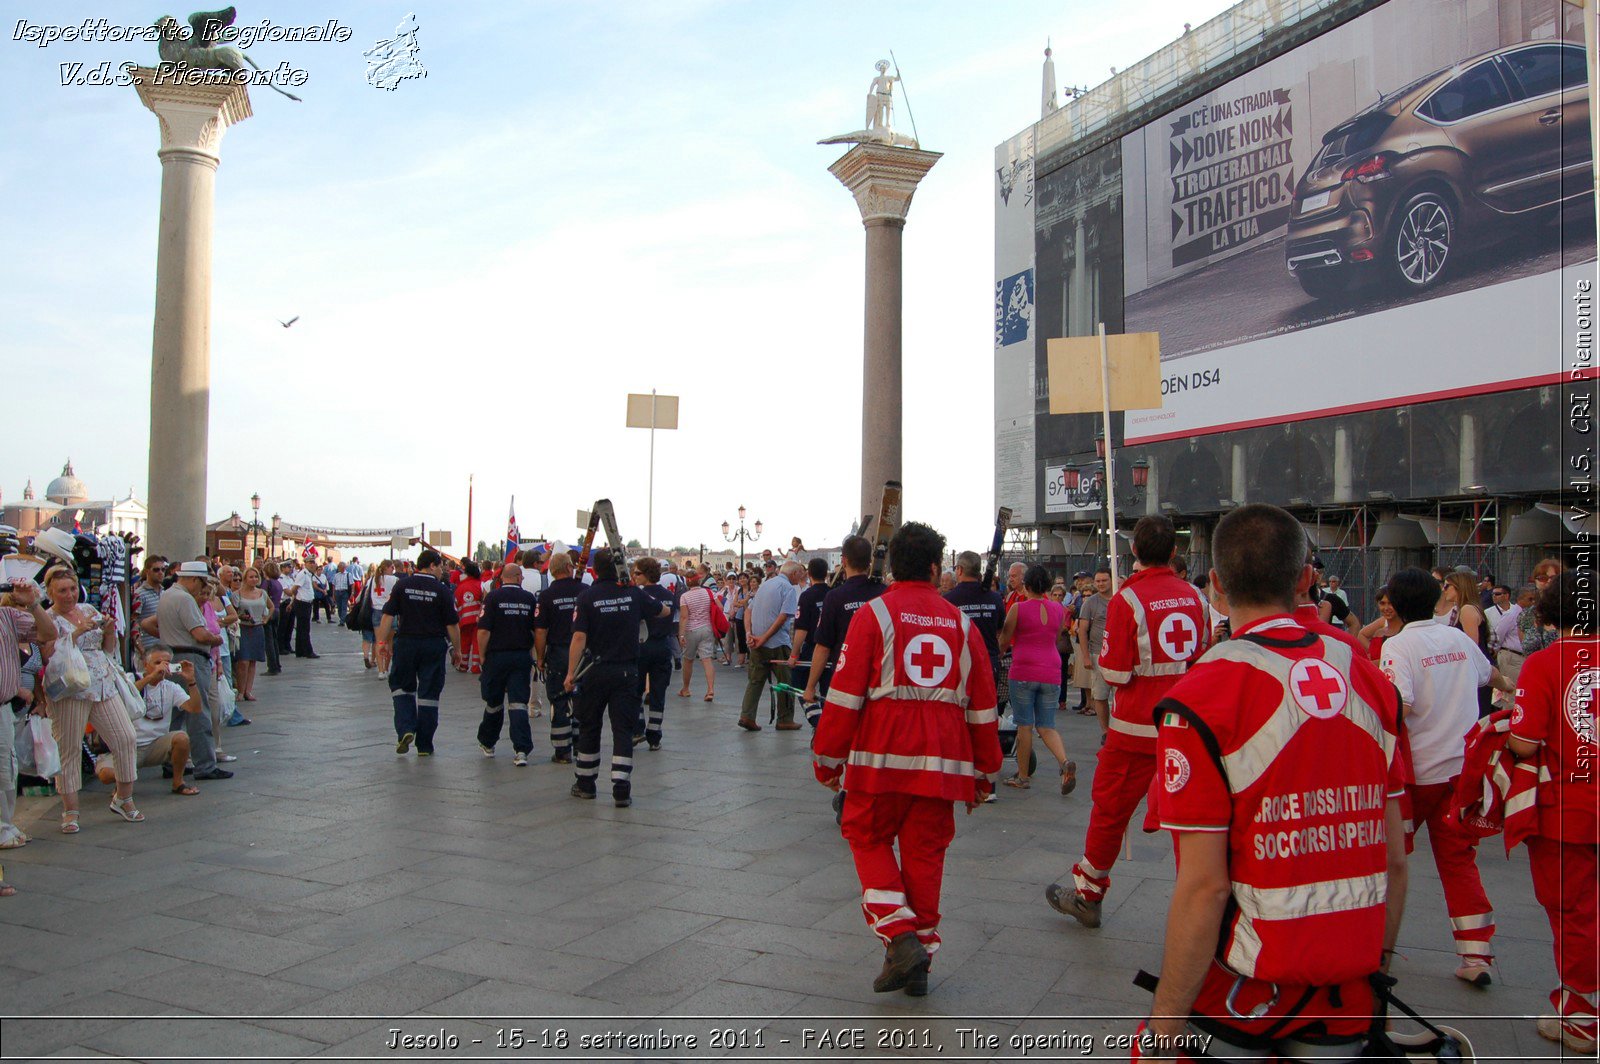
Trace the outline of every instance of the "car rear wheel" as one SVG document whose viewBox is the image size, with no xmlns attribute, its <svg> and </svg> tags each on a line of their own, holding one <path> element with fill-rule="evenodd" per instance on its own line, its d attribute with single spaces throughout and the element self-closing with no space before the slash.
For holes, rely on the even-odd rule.
<svg viewBox="0 0 1600 1064">
<path fill-rule="evenodd" d="M 1449 201 L 1439 193 L 1428 191 L 1412 196 L 1395 215 L 1392 232 L 1390 269 L 1395 278 L 1406 290 L 1419 291 L 1432 287 L 1444 276 L 1452 261 L 1451 257 L 1458 239 L 1453 208 Z"/>
</svg>

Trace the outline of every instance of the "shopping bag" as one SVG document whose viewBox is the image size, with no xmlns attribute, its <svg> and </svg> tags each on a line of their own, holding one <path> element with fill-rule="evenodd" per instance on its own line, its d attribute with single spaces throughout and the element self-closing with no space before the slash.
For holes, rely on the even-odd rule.
<svg viewBox="0 0 1600 1064">
<path fill-rule="evenodd" d="M 38 776 L 33 753 L 32 734 L 29 724 L 30 714 L 23 712 L 14 721 L 14 749 L 19 775 Z"/>
<path fill-rule="evenodd" d="M 131 722 L 143 719 L 146 709 L 144 699 L 138 690 L 131 676 L 120 668 L 113 665 L 110 671 L 110 678 L 114 689 Z"/>
<path fill-rule="evenodd" d="M 75 644 L 69 640 L 59 640 L 44 671 L 45 691 L 51 702 L 84 698 L 89 692 L 91 680 L 90 673 L 85 657 Z"/>
<path fill-rule="evenodd" d="M 224 722 L 230 719 L 238 712 L 236 694 L 228 678 L 224 676 L 218 679 L 217 686 L 221 710 L 221 718 Z"/>
<path fill-rule="evenodd" d="M 52 732 L 50 722 L 44 718 L 30 714 L 27 718 L 35 769 L 33 774 L 45 778 L 50 778 L 60 773 L 62 766 L 58 747 Z"/>
</svg>

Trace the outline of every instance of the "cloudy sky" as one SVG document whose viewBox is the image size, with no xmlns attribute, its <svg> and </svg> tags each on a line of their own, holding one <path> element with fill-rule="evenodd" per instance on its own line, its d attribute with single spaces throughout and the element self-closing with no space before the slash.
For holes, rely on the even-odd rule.
<svg viewBox="0 0 1600 1064">
<path fill-rule="evenodd" d="M 682 397 L 680 431 L 657 434 L 655 540 L 660 547 L 713 541 L 740 504 L 766 523 L 766 540 L 835 543 L 857 516 L 864 234 L 852 199 L 825 169 L 842 150 L 815 140 L 860 127 L 873 61 L 895 50 L 924 147 L 946 154 L 918 191 L 905 235 L 905 514 L 935 524 L 959 547 L 982 546 L 992 519 L 992 149 L 1038 116 L 1041 49 L 1052 38 L 1061 84 L 1095 84 L 1228 6 L 1219 0 L 791 3 L 650 0 L 601 3 L 240 3 L 239 22 L 310 26 L 333 18 L 354 31 L 349 43 L 255 44 L 254 59 L 308 70 L 302 104 L 253 88 L 254 117 L 225 134 L 216 188 L 209 517 L 219 519 L 261 492 L 265 512 L 306 524 L 371 527 L 420 523 L 465 535 L 468 474 L 476 474 L 475 540 L 500 537 L 512 494 L 524 535 L 571 536 L 574 511 L 602 495 L 614 499 L 623 535 L 645 537 L 647 432 L 623 429 L 626 392 L 655 389 Z M 16 500 L 29 476 L 40 490 L 69 455 L 94 496 L 146 493 L 150 349 L 160 172 L 157 125 L 130 87 L 62 86 L 61 64 L 154 60 L 153 44 L 16 41 L 18 23 L 141 22 L 161 12 L 131 4 L 5 1 L 0 14 L 0 183 L 8 207 L 0 283 L 0 347 L 11 391 L 27 394 L 43 416 L 13 430 L 0 454 L 0 492 Z M 367 84 L 364 52 L 414 10 L 428 76 L 386 92 Z"/>
</svg>

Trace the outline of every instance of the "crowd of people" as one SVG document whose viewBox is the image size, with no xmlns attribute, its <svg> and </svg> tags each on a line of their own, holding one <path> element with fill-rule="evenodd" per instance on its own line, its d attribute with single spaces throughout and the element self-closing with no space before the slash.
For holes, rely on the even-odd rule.
<svg viewBox="0 0 1600 1064">
<path fill-rule="evenodd" d="M 475 677 L 484 706 L 475 738 L 490 758 L 508 727 L 515 766 L 528 766 L 534 751 L 531 718 L 550 711 L 551 761 L 573 766 L 572 797 L 597 798 L 607 723 L 612 801 L 631 806 L 634 749 L 662 745 L 669 697 L 692 698 L 697 671 L 712 702 L 721 668 L 746 671 L 736 727 L 757 733 L 762 700 L 770 697 L 778 731 L 812 726 L 815 775 L 830 789 L 863 886 L 863 913 L 886 951 L 874 988 L 924 994 L 938 935 L 943 856 L 953 836 L 952 805 L 993 802 L 996 785 L 1027 790 L 1036 776 L 1035 738 L 1055 762 L 1062 797 L 1075 793 L 1078 769 L 1056 716 L 1073 712 L 1096 719 L 1095 771 L 1082 853 L 1044 900 L 1085 928 L 1098 928 L 1122 839 L 1143 800 L 1149 829 L 1172 832 L 1179 862 L 1154 1013 L 1140 1034 L 1144 1057 L 1172 1056 L 1197 1032 L 1243 1052 L 1365 1038 L 1400 925 L 1412 839 L 1425 832 L 1441 881 L 1461 980 L 1481 989 L 1495 981 L 1494 913 L 1475 866 L 1482 825 L 1465 816 L 1462 797 L 1485 792 L 1474 743 L 1493 742 L 1539 770 L 1535 804 L 1503 802 L 1498 812 L 1529 843 L 1536 901 L 1549 913 L 1560 984 L 1538 1032 L 1579 1052 L 1594 1051 L 1597 798 L 1592 770 L 1596 639 L 1591 578 L 1546 558 L 1519 587 L 1470 571 L 1397 570 L 1373 598 L 1377 617 L 1364 624 L 1336 575 L 1325 575 L 1292 516 L 1260 504 L 1230 513 L 1214 533 L 1214 569 L 1188 574 L 1170 520 L 1147 516 L 1133 530 L 1131 571 L 1118 582 L 1109 566 L 1056 579 L 1044 564 L 1012 563 L 999 590 L 984 583 L 984 557 L 966 551 L 946 570 L 943 537 L 909 522 L 881 554 L 862 536 L 845 540 L 836 569 L 799 551 L 735 570 L 541 546 L 484 566 L 423 549 L 413 562 L 285 560 L 242 566 L 148 557 L 131 597 L 138 640 L 134 676 L 125 676 L 109 620 L 82 597 L 72 566 L 54 565 L 8 591 L 0 609 L 0 706 L 50 721 L 63 834 L 82 831 L 82 770 L 92 763 L 119 821 L 144 819 L 132 796 L 138 768 L 159 765 L 178 796 L 231 776 L 225 729 L 248 725 L 260 663 L 274 676 L 288 655 L 314 660 L 311 625 L 338 622 L 361 633 L 364 670 L 388 684 L 398 755 L 434 756 L 441 693 L 450 667 Z M 30 842 L 12 822 L 18 759 L 6 748 L 0 849 Z M 82 662 L 81 677 L 52 663 L 58 656 Z"/>
</svg>

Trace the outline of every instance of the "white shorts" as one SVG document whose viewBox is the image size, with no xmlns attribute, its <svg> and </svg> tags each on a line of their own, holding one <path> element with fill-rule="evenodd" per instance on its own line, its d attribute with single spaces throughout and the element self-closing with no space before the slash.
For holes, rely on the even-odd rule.
<svg viewBox="0 0 1600 1064">
<path fill-rule="evenodd" d="M 684 658 L 691 660 L 710 660 L 714 658 L 718 642 L 710 626 L 687 630 L 683 653 Z"/>
</svg>

